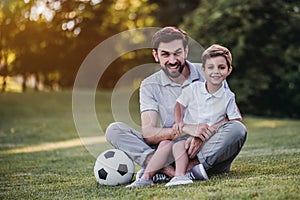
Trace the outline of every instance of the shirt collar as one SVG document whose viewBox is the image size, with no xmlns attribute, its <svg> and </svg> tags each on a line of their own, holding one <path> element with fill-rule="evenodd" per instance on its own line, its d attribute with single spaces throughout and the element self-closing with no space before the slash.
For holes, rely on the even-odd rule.
<svg viewBox="0 0 300 200">
<path fill-rule="evenodd" d="M 188 61 L 186 61 L 188 66 L 189 66 L 190 71 L 190 75 L 187 80 L 183 83 L 183 87 L 184 87 L 195 81 L 199 80 L 200 79 L 199 74 L 196 67 L 195 66 L 195 65 Z"/>
<path fill-rule="evenodd" d="M 223 80 L 222 85 L 222 87 L 212 95 L 216 97 L 218 98 L 221 98 L 225 91 L 225 85 Z"/>
<path fill-rule="evenodd" d="M 200 91 L 204 94 L 209 96 L 213 96 L 217 98 L 223 97 L 221 96 L 224 94 L 226 86 L 225 82 L 223 80 L 222 86 L 219 90 L 212 94 L 209 93 L 206 88 L 206 80 L 203 85 L 202 83 L 202 88 L 201 86 Z"/>
</svg>

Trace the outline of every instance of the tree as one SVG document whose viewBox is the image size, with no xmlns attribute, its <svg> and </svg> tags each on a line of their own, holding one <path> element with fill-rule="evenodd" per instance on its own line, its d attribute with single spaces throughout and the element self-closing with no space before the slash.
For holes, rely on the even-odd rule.
<svg viewBox="0 0 300 200">
<path fill-rule="evenodd" d="M 10 1 L 6 0 L 1 2 L 0 3 L 0 74 L 3 78 L 2 92 L 3 91 L 5 91 L 6 83 L 6 77 L 14 74 L 14 65 L 13 65 L 16 58 L 16 54 L 15 49 L 14 49 L 12 44 L 16 35 L 22 27 L 19 27 L 19 21 L 17 16 L 16 18 L 14 12 L 19 13 L 20 11 L 22 6 L 24 6 L 24 2 L 21 2 L 17 0 L 14 0 Z"/>
<path fill-rule="evenodd" d="M 29 74 L 34 75 L 38 78 L 42 75 L 52 73 L 55 69 L 56 63 L 55 63 L 57 56 L 58 48 L 53 52 L 49 47 L 53 44 L 58 43 L 59 33 L 54 30 L 50 23 L 45 20 L 40 20 L 34 21 L 30 12 L 33 5 L 24 3 L 26 1 L 17 0 L 12 1 L 5 1 L 1 2 L 0 7 L 1 19 L 0 17 L 1 27 L 1 60 L 5 67 L 0 71 L 1 75 L 5 77 L 9 75 L 13 76 L 18 75 L 23 75 L 23 90 L 26 90 L 26 78 Z M 15 58 L 9 62 L 7 56 L 11 56 L 12 54 Z"/>
<path fill-rule="evenodd" d="M 300 117 L 300 65 L 299 49 L 300 43 L 300 25 L 299 1 L 289 1 L 279 0 L 273 1 L 267 0 L 263 1 L 257 0 L 252 1 L 248 0 L 242 3 L 236 0 L 215 0 L 213 1 L 203 0 L 192 14 L 185 16 L 185 20 L 182 26 L 189 32 L 191 36 L 206 47 L 214 43 L 218 43 L 229 47 L 233 54 L 233 60 L 234 72 L 229 78 L 230 86 L 237 94 L 238 104 L 243 112 L 267 116 L 278 117 L 286 116 L 293 117 Z"/>
<path fill-rule="evenodd" d="M 183 22 L 185 14 L 186 15 L 187 15 L 195 9 L 196 9 L 200 2 L 199 0 L 191 0 L 187 1 L 179 0 L 148 0 L 152 3 L 157 6 L 157 8 L 153 13 L 158 22 L 161 26 L 178 26 Z"/>
<path fill-rule="evenodd" d="M 49 67 L 43 67 L 49 71 L 43 71 L 48 74 L 54 71 L 59 73 L 59 83 L 63 86 L 72 86 L 76 75 L 76 73 L 84 59 L 93 48 L 108 37 L 126 30 L 147 26 L 152 26 L 156 20 L 150 14 L 156 6 L 148 7 L 147 1 L 137 0 L 96 1 L 98 0 L 82 1 L 79 0 L 75 1 L 55 1 L 39 0 L 30 1 L 30 11 L 28 15 L 28 20 L 38 23 L 45 22 L 44 30 L 46 34 L 42 34 L 44 39 L 45 35 L 49 36 L 48 40 L 43 40 L 44 48 L 36 54 L 39 58 L 47 56 L 49 62 L 44 63 L 44 65 L 52 65 Z M 113 70 L 106 78 L 115 83 L 118 77 L 125 73 L 129 61 L 125 56 L 117 62 L 119 71 Z M 50 17 L 41 12 L 36 15 L 34 8 L 39 6 L 41 3 L 45 11 L 52 13 Z M 103 85 L 103 87 L 112 87 L 113 83 L 108 85 Z M 51 5 L 54 2 L 58 2 L 58 6 Z M 115 80 L 110 78 L 115 76 Z M 44 56 L 38 55 L 43 53 Z M 37 69 L 36 65 L 33 69 Z M 39 27 L 36 31 L 39 31 Z"/>
</svg>

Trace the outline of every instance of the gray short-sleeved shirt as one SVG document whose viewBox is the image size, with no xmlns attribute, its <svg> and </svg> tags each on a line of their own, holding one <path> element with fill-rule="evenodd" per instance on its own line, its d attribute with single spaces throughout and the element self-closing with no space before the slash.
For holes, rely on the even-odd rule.
<svg viewBox="0 0 300 200">
<path fill-rule="evenodd" d="M 172 127 L 174 123 L 174 107 L 176 103 L 176 99 L 180 96 L 183 89 L 184 88 L 193 82 L 198 81 L 204 82 L 204 76 L 200 73 L 201 64 L 191 63 L 187 61 L 187 63 L 190 69 L 190 76 L 182 85 L 172 82 L 165 73 L 165 72 L 161 70 L 153 74 L 142 81 L 140 88 L 140 111 L 143 112 L 152 110 L 158 112 L 159 114 L 161 126 L 166 128 L 168 127 Z"/>
</svg>

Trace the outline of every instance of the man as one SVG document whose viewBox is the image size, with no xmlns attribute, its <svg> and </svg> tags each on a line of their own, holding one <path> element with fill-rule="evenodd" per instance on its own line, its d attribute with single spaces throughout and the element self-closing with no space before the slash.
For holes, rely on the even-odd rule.
<svg viewBox="0 0 300 200">
<path fill-rule="evenodd" d="M 140 87 L 140 99 L 141 121 L 142 134 L 123 123 L 119 122 L 112 123 L 106 130 L 106 139 L 116 148 L 126 152 L 131 159 L 144 168 L 148 163 L 160 142 L 164 140 L 171 140 L 176 137 L 176 133 L 172 128 L 174 121 L 174 107 L 176 103 L 176 99 L 180 96 L 182 89 L 195 81 L 205 81 L 200 72 L 200 67 L 187 61 L 188 49 L 188 35 L 182 30 L 175 27 L 165 27 L 155 33 L 152 39 L 153 48 L 152 53 L 156 62 L 160 62 L 161 70 L 146 78 L 142 83 Z M 196 132 L 199 137 L 190 137 L 186 142 L 185 146 L 190 159 L 188 168 L 191 179 L 199 180 L 203 179 L 203 165 L 208 174 L 229 172 L 231 163 L 238 154 L 242 147 L 246 139 L 247 132 L 243 124 L 239 122 L 232 122 L 223 127 L 223 131 L 217 133 L 213 127 L 207 128 L 206 124 L 193 125 L 185 124 L 182 130 L 187 133 Z M 174 177 L 174 168 L 171 164 L 160 170 L 169 177 Z M 160 119 L 160 126 L 157 124 Z"/>
</svg>

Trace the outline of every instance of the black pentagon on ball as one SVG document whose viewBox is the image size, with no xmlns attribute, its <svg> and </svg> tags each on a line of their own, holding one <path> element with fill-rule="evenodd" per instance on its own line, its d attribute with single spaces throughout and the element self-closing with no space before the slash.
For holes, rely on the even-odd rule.
<svg viewBox="0 0 300 200">
<path fill-rule="evenodd" d="M 108 174 L 103 167 L 102 169 L 98 170 L 98 175 L 100 179 L 105 180 L 106 180 Z"/>
<path fill-rule="evenodd" d="M 123 176 L 128 173 L 128 169 L 126 164 L 120 164 L 117 171 L 118 171 L 118 173 L 122 176 Z"/>
<path fill-rule="evenodd" d="M 104 156 L 106 159 L 114 157 L 115 153 L 114 151 L 109 151 L 105 153 Z"/>
</svg>

